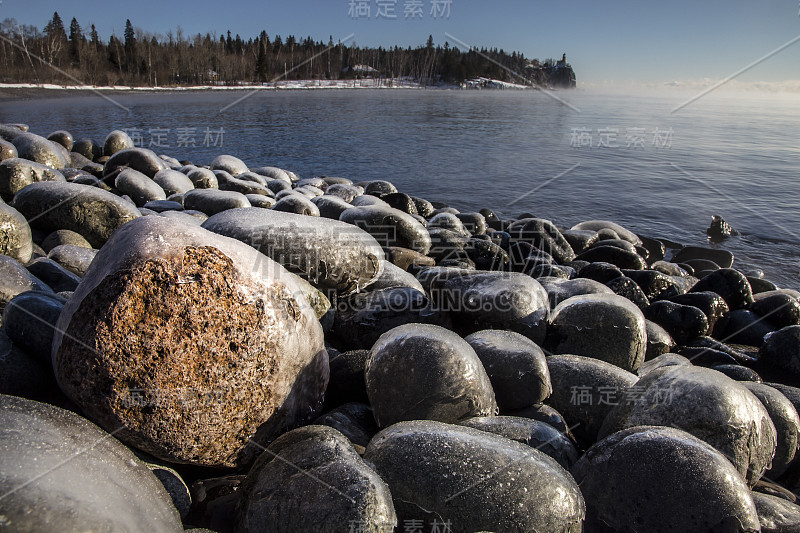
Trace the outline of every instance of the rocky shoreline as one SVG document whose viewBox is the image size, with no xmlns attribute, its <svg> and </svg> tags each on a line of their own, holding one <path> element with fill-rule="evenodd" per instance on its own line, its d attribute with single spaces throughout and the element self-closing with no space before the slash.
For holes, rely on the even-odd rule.
<svg viewBox="0 0 800 533">
<path fill-rule="evenodd" d="M 800 531 L 800 459 L 796 458 L 800 421 L 800 291 L 778 287 L 757 271 L 741 272 L 723 243 L 689 247 L 636 234 L 612 221 L 585 221 L 566 229 L 528 212 L 504 221 L 488 208 L 468 213 L 399 191 L 389 181 L 341 177 L 300 177 L 288 170 L 267 166 L 250 168 L 234 155 L 220 155 L 204 166 L 135 147 L 125 132 L 112 131 L 102 144 L 61 131 L 40 137 L 21 124 L 0 125 L 0 309 L 0 525 L 11 531 L 472 531 L 677 531 Z M 721 240 L 732 230 L 719 220 L 712 233 Z"/>
</svg>

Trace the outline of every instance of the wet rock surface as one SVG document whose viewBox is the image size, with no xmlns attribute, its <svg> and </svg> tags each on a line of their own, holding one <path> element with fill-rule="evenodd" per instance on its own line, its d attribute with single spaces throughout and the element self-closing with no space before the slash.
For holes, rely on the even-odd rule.
<svg viewBox="0 0 800 533">
<path fill-rule="evenodd" d="M 627 390 L 626 398 L 613 408 L 604 421 L 598 437 L 603 438 L 617 431 L 635 426 L 656 425 L 676 427 L 694 435 L 713 446 L 731 461 L 748 483 L 753 484 L 770 468 L 776 449 L 776 428 L 763 404 L 743 385 L 716 371 L 694 366 L 671 366 L 651 371 L 636 382 L 636 388 Z"/>
<path fill-rule="evenodd" d="M 381 532 L 398 525 L 389 487 L 357 454 L 348 440 L 340 432 L 325 426 L 310 425 L 284 434 L 267 448 L 250 471 L 240 488 L 242 495 L 236 513 L 236 530 L 243 532 L 269 531 L 282 532 L 309 531 L 339 532 L 346 531 L 355 523 L 364 532 Z"/>
<path fill-rule="evenodd" d="M 580 355 L 594 358 L 608 362 L 628 371 L 635 372 L 641 366 L 646 350 L 646 333 L 645 318 L 639 309 L 628 300 L 617 295 L 596 294 L 571 297 L 559 304 L 553 311 L 548 330 L 546 346 L 554 353 Z"/>
<path fill-rule="evenodd" d="M 301 292 L 279 266 L 246 245 L 193 226 L 180 226 L 159 217 L 144 217 L 120 230 L 100 253 L 62 312 L 53 344 L 53 364 L 62 390 L 100 424 L 113 429 L 125 424 L 118 437 L 164 460 L 208 466 L 232 466 L 244 463 L 257 452 L 257 443 L 273 438 L 286 427 L 298 424 L 317 407 L 328 379 L 328 363 L 319 323 Z M 266 264 L 255 276 L 249 268 L 258 259 Z M 225 281 L 230 275 L 238 282 L 234 286 Z"/>
<path fill-rule="evenodd" d="M 179 516 L 165 490 L 150 470 L 125 447 L 107 433 L 78 415 L 55 407 L 11 396 L 0 396 L 0 470 L 4 474 L 0 478 L 4 499 L 2 507 L 5 523 L 19 531 L 150 531 L 181 532 L 182 528 Z"/>
<path fill-rule="evenodd" d="M 434 420 L 453 423 L 467 418 L 494 415 L 497 408 L 494 392 L 488 376 L 480 360 L 470 345 L 453 332 L 437 326 L 417 324 L 408 324 L 393 329 L 381 336 L 372 348 L 366 363 L 365 374 L 367 393 L 379 426 L 385 427 L 404 420 Z"/>
<path fill-rule="evenodd" d="M 547 455 L 526 445 L 476 429 L 428 421 L 412 421 L 394 425 L 379 433 L 368 446 L 364 458 L 371 463 L 390 488 L 399 520 L 421 520 L 428 524 L 434 519 L 449 523 L 452 531 L 580 531 L 584 512 L 584 501 L 578 486 L 566 471 Z"/>
<path fill-rule="evenodd" d="M 759 519 L 751 493 L 743 479 L 724 456 L 706 443 L 683 431 L 673 428 L 647 426 L 628 429 L 610 435 L 588 450 L 571 471 L 585 498 L 587 508 L 586 531 L 611 532 L 661 531 L 665 532 L 710 531 L 759 532 Z"/>
</svg>

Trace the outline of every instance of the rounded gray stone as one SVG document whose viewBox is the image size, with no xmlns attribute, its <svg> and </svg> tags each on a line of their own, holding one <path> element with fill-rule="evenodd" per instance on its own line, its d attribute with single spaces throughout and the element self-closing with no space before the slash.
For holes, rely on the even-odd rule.
<svg viewBox="0 0 800 533">
<path fill-rule="evenodd" d="M 497 406 L 490 381 L 480 360 L 468 343 L 454 333 L 439 326 L 420 324 L 407 324 L 395 328 L 382 335 L 371 349 L 365 368 L 365 378 L 367 391 L 376 421 L 381 428 L 405 420 L 438 420 L 444 422 L 453 422 L 477 416 L 487 416 L 495 414 Z"/>
<path fill-rule="evenodd" d="M 511 331 L 495 330 L 484 330 L 473 333 L 464 339 L 475 351 L 482 363 L 491 381 L 500 410 L 520 409 L 543 402 L 553 391 L 545 355 L 541 348 L 525 336 Z"/>
<path fill-rule="evenodd" d="M 32 183 L 17 194 L 13 206 L 30 221 L 32 227 L 49 233 L 61 229 L 72 230 L 82 235 L 93 247 L 98 248 L 104 244 L 115 230 L 124 224 L 140 216 L 138 209 L 113 194 L 95 187 L 70 183 L 48 182 Z"/>
<path fill-rule="evenodd" d="M 254 465 L 241 487 L 241 498 L 237 511 L 235 529 L 240 532 L 285 532 L 312 531 L 338 533 L 357 527 L 365 533 L 378 533 L 393 529 L 398 524 L 389 487 L 359 455 L 344 435 L 328 426 L 310 425 L 284 434 L 271 444 Z M 298 467 L 302 468 L 303 475 L 298 475 Z"/>
<path fill-rule="evenodd" d="M 600 438 L 630 427 L 645 425 L 658 425 L 676 427 L 694 435 L 716 448 L 731 461 L 748 483 L 754 484 L 770 466 L 776 450 L 776 429 L 765 407 L 742 383 L 732 380 L 720 372 L 696 366 L 672 366 L 651 371 L 636 382 L 634 397 L 630 388 L 627 396 L 607 416 L 600 431 Z"/>
<path fill-rule="evenodd" d="M 0 489 L 4 495 L 2 507 L 4 522 L 16 531 L 78 531 L 181 532 L 183 528 L 178 514 L 163 487 L 151 472 L 125 447 L 107 433 L 74 413 L 48 405 L 10 396 L 0 396 L 0 472 Z"/>
<path fill-rule="evenodd" d="M 390 487 L 400 523 L 406 520 L 420 520 L 429 524 L 435 519 L 449 523 L 452 531 L 580 532 L 585 512 L 585 504 L 578 486 L 571 477 L 556 461 L 540 451 L 520 443 L 476 429 L 430 421 L 413 421 L 399 423 L 384 430 L 373 438 L 364 455 Z"/>
<path fill-rule="evenodd" d="M 590 294 L 570 298 L 562 302 L 553 310 L 547 335 L 547 345 L 555 354 L 571 354 L 591 357 L 608 362 L 630 372 L 636 372 L 643 362 L 647 344 L 645 319 L 639 308 L 623 297 L 617 295 L 601 294 Z"/>
<path fill-rule="evenodd" d="M 675 428 L 645 426 L 632 428 L 612 434 L 589 449 L 571 470 L 586 500 L 586 531 L 631 533 L 648 532 L 712 532 L 753 533 L 759 531 L 759 520 L 750 490 L 738 472 L 722 454 L 696 437 Z"/>
</svg>

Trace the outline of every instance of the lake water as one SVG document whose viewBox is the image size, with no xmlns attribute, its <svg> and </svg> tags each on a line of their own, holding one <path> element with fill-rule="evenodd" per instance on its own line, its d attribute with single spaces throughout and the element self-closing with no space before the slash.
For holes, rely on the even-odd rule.
<svg viewBox="0 0 800 533">
<path fill-rule="evenodd" d="M 800 96 L 764 97 L 711 94 L 672 114 L 671 110 L 693 95 L 685 94 L 665 96 L 593 94 L 581 91 L 556 92 L 569 106 L 544 93 L 530 91 L 334 90 L 259 92 L 220 112 L 247 93 L 234 91 L 110 95 L 131 113 L 93 95 L 46 97 L 18 101 L 0 100 L 0 122 L 27 122 L 34 132 L 45 135 L 57 129 L 68 129 L 76 138 L 89 136 L 101 141 L 112 128 L 141 134 L 141 142 L 159 152 L 204 165 L 221 152 L 236 155 L 252 166 L 274 165 L 291 170 L 302 176 L 337 175 L 359 180 L 389 179 L 403 192 L 447 203 L 463 211 L 489 207 L 506 218 L 529 212 L 568 227 L 588 219 L 612 219 L 640 234 L 667 238 L 686 244 L 703 244 L 712 215 L 721 215 L 742 234 L 721 245 L 733 251 L 741 268 L 761 267 L 778 285 L 800 289 Z"/>
</svg>

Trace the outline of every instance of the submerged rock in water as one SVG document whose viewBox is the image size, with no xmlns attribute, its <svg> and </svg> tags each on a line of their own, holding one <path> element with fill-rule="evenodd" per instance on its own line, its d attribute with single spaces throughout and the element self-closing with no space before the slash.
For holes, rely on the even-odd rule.
<svg viewBox="0 0 800 533">
<path fill-rule="evenodd" d="M 731 226 L 720 216 L 714 215 L 710 226 L 706 231 L 707 234 L 712 242 L 720 242 L 732 236 L 740 235 L 738 234 L 740 233 Z"/>
<path fill-rule="evenodd" d="M 122 227 L 103 248 L 61 314 L 53 344 L 53 365 L 62 390 L 94 420 L 113 431 L 125 425 L 116 437 L 166 461 L 220 467 L 248 464 L 262 446 L 281 432 L 310 418 L 319 406 L 328 378 L 328 360 L 320 325 L 302 292 L 285 270 L 247 245 L 193 226 L 179 224 L 161 217 L 144 217 Z M 264 267 L 253 273 L 252 265 L 260 261 Z"/>
<path fill-rule="evenodd" d="M 390 488 L 399 520 L 418 520 L 422 523 L 432 523 L 435 519 L 442 528 L 446 523 L 451 531 L 580 532 L 586 507 L 579 488 L 570 475 L 554 460 L 542 452 L 520 443 L 476 429 L 430 421 L 412 421 L 395 424 L 376 435 L 367 448 L 364 458 L 371 463 Z"/>
<path fill-rule="evenodd" d="M 419 324 L 407 324 L 393 329 L 382 335 L 371 349 L 365 370 L 366 389 L 378 424 L 382 428 L 403 420 L 435 420 L 452 423 L 468 418 L 495 414 L 497 406 L 490 381 L 479 358 L 469 344 L 453 332 L 438 326 Z"/>
<path fill-rule="evenodd" d="M 74 413 L 51 406 L 11 396 L 0 396 L 0 472 L 0 490 L 3 494 L 3 522 L 16 531 L 81 531 L 180 532 L 184 529 L 170 498 L 159 481 L 132 453 L 109 434 Z"/>
<path fill-rule="evenodd" d="M 748 533 L 759 531 L 759 520 L 750 490 L 740 475 L 723 455 L 706 443 L 679 429 L 664 427 L 644 426 L 624 430 L 609 436 L 588 450 L 571 471 L 586 500 L 586 531 L 637 533 L 647 531 L 671 532 L 675 533 L 709 531 Z"/>
</svg>

